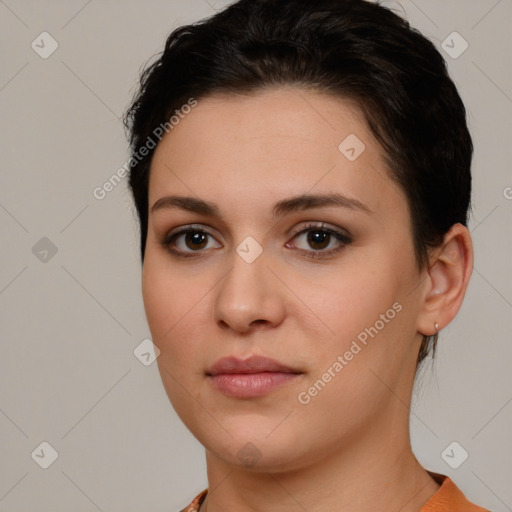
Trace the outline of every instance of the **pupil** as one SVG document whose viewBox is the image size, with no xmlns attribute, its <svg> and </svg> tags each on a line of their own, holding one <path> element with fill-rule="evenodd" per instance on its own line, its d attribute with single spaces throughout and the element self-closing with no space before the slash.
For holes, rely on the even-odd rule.
<svg viewBox="0 0 512 512">
<path fill-rule="evenodd" d="M 317 245 L 321 245 L 321 247 L 315 247 L 319 249 L 325 248 L 328 244 L 330 234 L 327 233 L 323 231 L 311 231 L 309 234 L 308 238 L 308 242 L 314 246 Z"/>
</svg>

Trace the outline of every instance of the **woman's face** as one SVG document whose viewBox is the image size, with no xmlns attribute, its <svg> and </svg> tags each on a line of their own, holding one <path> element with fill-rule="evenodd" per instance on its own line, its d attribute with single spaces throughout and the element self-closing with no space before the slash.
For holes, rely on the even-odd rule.
<svg viewBox="0 0 512 512">
<path fill-rule="evenodd" d="M 152 162 L 149 189 L 149 222 L 143 274 L 143 299 L 153 341 L 160 351 L 158 365 L 167 394 L 182 421 L 209 451 L 228 464 L 257 466 L 268 471 L 303 466 L 337 451 L 406 436 L 409 401 L 421 337 L 418 331 L 422 289 L 421 276 L 415 264 L 410 218 L 405 196 L 387 174 L 380 147 L 364 123 L 358 109 L 349 102 L 321 93 L 283 87 L 243 97 L 223 95 L 201 100 L 159 143 Z M 254 355 L 273 359 L 284 367 L 258 362 L 243 366 Z M 223 366 L 211 369 L 221 358 L 237 358 Z"/>
</svg>

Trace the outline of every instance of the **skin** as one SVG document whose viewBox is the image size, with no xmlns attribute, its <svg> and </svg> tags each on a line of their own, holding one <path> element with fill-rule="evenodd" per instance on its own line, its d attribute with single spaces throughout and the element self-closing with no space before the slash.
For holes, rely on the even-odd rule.
<svg viewBox="0 0 512 512">
<path fill-rule="evenodd" d="M 346 100 L 310 90 L 281 87 L 244 96 L 218 95 L 205 98 L 158 144 L 150 167 L 148 235 L 142 277 L 145 311 L 155 345 L 160 349 L 158 364 L 164 387 L 179 417 L 205 448 L 210 492 L 206 503 L 208 511 L 356 511 L 395 510 L 417 512 L 440 487 L 412 455 L 409 434 L 409 410 L 418 353 L 423 334 L 431 335 L 448 324 L 460 309 L 472 268 L 472 246 L 468 230 L 460 224 L 454 225 L 439 248 L 431 253 L 429 266 L 420 270 L 415 260 L 407 198 L 386 170 L 382 149 L 366 126 L 357 106 Z M 205 372 L 220 357 L 233 355 L 243 359 L 255 354 L 269 356 L 303 373 L 262 398 L 230 398 L 212 387 Z M 396 302 L 403 308 L 305 405 L 296 398 L 324 374 L 364 329 L 374 325 Z M 317 207 L 273 217 L 273 204 L 299 194 L 327 194 L 335 192 L 359 200 L 372 212 L 339 206 Z M 150 210 L 157 200 L 170 195 L 199 198 L 218 206 L 220 217 L 173 207 Z M 333 236 L 323 244 L 308 243 L 308 233 L 295 235 L 312 223 L 314 233 L 320 223 L 349 235 L 352 241 L 344 246 Z M 337 147 L 349 134 L 355 134 L 367 147 L 355 161 L 349 161 Z M 204 245 L 182 235 L 165 248 L 163 240 L 191 224 L 211 233 Z M 248 264 L 235 250 L 250 235 L 264 250 L 256 260 Z M 171 252 L 170 248 L 191 255 L 188 259 Z M 250 450 L 253 456 L 252 462 L 240 456 Z"/>
</svg>

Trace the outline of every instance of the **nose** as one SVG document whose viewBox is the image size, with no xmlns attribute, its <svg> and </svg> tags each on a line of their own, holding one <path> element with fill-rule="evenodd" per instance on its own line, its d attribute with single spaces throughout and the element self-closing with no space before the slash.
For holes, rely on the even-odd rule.
<svg viewBox="0 0 512 512">
<path fill-rule="evenodd" d="M 281 323 L 285 316 L 285 288 L 271 269 L 272 265 L 264 253 L 251 263 L 247 262 L 235 252 L 233 253 L 231 270 L 225 276 L 214 290 L 215 295 L 214 314 L 216 323 L 223 329 L 231 329 L 239 333 L 247 333 L 252 330 L 275 327 Z"/>
</svg>

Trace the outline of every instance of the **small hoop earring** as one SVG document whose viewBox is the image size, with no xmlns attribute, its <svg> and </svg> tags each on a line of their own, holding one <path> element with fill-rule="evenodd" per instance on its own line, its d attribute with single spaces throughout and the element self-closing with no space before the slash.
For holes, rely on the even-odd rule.
<svg viewBox="0 0 512 512">
<path fill-rule="evenodd" d="M 439 327 L 438 323 L 435 323 L 436 336 L 439 332 Z"/>
</svg>

